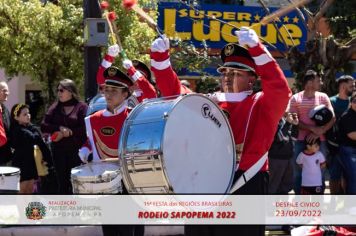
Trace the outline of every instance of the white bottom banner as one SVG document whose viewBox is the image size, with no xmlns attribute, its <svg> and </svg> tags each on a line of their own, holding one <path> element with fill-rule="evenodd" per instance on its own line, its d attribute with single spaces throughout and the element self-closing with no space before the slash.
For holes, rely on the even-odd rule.
<svg viewBox="0 0 356 236">
<path fill-rule="evenodd" d="M 349 225 L 356 224 L 356 196 L 346 195 L 242 195 L 119 195 L 0 195 L 0 224 L 37 224 L 85 225 L 118 224 L 152 224 L 156 225 L 161 224 L 177 225 L 186 224 L 238 224 L 281 225 L 285 224 L 292 225 Z"/>
</svg>

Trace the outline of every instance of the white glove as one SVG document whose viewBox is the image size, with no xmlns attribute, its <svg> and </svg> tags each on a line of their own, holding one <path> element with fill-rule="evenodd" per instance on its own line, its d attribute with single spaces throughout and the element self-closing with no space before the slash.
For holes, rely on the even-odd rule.
<svg viewBox="0 0 356 236">
<path fill-rule="evenodd" d="M 152 45 L 151 46 L 151 52 L 164 52 L 170 49 L 169 39 L 164 35 L 162 35 L 162 36 L 153 41 Z"/>
<path fill-rule="evenodd" d="M 80 158 L 83 163 L 88 163 L 88 157 L 90 153 L 89 149 L 86 147 L 82 147 L 81 149 L 80 147 L 78 154 Z"/>
<path fill-rule="evenodd" d="M 109 45 L 108 52 L 107 54 L 112 57 L 117 57 L 120 52 L 121 52 L 121 47 L 120 49 L 119 45 L 115 44 L 110 46 Z"/>
<path fill-rule="evenodd" d="M 246 45 L 247 45 L 251 48 L 255 47 L 259 43 L 259 39 L 255 31 L 254 30 L 247 27 L 241 27 L 239 31 L 235 31 L 235 33 L 238 38 L 239 43 L 241 46 Z"/>
<path fill-rule="evenodd" d="M 128 59 L 126 59 L 122 62 L 124 63 L 122 64 L 125 69 L 129 69 L 129 68 L 133 67 L 132 61 Z"/>
</svg>

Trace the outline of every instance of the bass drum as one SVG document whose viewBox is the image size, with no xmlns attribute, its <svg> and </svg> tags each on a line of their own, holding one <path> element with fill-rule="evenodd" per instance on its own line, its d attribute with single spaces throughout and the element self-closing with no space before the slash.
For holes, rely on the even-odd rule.
<svg viewBox="0 0 356 236">
<path fill-rule="evenodd" d="M 119 148 L 119 155 L 121 162 L 121 170 L 126 188 L 131 193 L 156 193 L 201 194 L 212 193 L 223 194 L 229 191 L 234 175 L 236 159 L 234 142 L 230 126 L 224 114 L 216 104 L 205 96 L 197 94 L 190 94 L 173 99 L 165 98 L 148 100 L 136 106 L 124 123 L 121 134 Z"/>
</svg>

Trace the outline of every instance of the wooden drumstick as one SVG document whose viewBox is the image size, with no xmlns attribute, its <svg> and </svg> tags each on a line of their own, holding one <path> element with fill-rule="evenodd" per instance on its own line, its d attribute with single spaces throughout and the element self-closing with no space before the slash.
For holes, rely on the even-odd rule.
<svg viewBox="0 0 356 236">
<path fill-rule="evenodd" d="M 121 47 L 119 48 L 122 48 L 121 43 L 120 41 L 117 41 L 117 37 L 113 29 L 113 25 L 110 20 L 108 14 L 105 14 L 105 17 L 107 21 L 109 27 L 111 39 L 112 39 L 112 43 L 114 44 L 119 43 L 117 44 Z"/>
<path fill-rule="evenodd" d="M 159 32 L 157 29 L 157 24 L 154 19 L 145 12 L 142 8 L 137 5 L 137 0 L 124 0 L 123 3 L 123 7 L 126 9 L 135 11 L 137 15 L 138 15 L 153 29 L 158 31 Z"/>
<path fill-rule="evenodd" d="M 255 28 L 261 25 L 265 25 L 275 20 L 276 20 L 280 19 L 278 18 L 292 11 L 296 8 L 306 4 L 310 2 L 312 0 L 300 0 L 300 1 L 292 3 L 287 6 L 283 7 L 269 15 L 266 16 L 259 22 L 249 27 L 251 28 Z"/>
<path fill-rule="evenodd" d="M 127 56 L 121 42 L 121 40 L 118 34 L 117 28 L 115 23 L 113 23 L 112 25 L 111 23 L 113 31 L 117 41 L 117 43 L 119 46 L 121 50 L 121 52 L 120 53 L 123 58 L 123 59 L 127 59 Z"/>
<path fill-rule="evenodd" d="M 112 43 L 115 44 L 117 43 L 115 36 L 115 34 L 113 30 L 111 21 L 109 15 L 110 13 L 108 12 L 109 4 L 107 1 L 103 1 L 100 3 L 100 7 L 103 12 L 103 16 L 104 15 L 109 27 L 110 32 L 110 36 L 112 40 Z M 115 12 L 114 14 L 113 12 L 113 17 L 116 18 Z"/>
<path fill-rule="evenodd" d="M 121 50 L 120 55 L 125 59 L 127 58 L 126 54 L 122 46 L 122 44 L 120 38 L 117 33 L 117 29 L 115 23 L 116 16 L 115 12 L 108 12 L 109 4 L 108 2 L 104 1 L 100 4 L 101 9 L 105 12 L 103 13 L 108 24 L 110 32 L 110 36 L 113 44 L 118 44 Z"/>
</svg>

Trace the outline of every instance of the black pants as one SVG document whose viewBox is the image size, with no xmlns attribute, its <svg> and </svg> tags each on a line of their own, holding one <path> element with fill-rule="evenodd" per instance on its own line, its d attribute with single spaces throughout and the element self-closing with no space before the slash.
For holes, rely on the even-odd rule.
<svg viewBox="0 0 356 236">
<path fill-rule="evenodd" d="M 103 236 L 144 236 L 144 225 L 102 225 Z M 121 182 L 122 186 L 122 190 L 123 190 L 122 194 L 127 195 L 128 195 L 128 192 L 123 182 Z"/>
<path fill-rule="evenodd" d="M 227 236 L 231 235 L 246 236 L 265 236 L 265 225 L 186 225 L 185 228 L 185 236 L 193 236 L 197 235 L 202 236 L 218 236 L 222 235 Z M 234 195 L 263 195 L 268 194 L 268 172 L 259 172 L 242 187 L 232 194 Z M 233 183 L 235 183 L 237 180 L 244 172 L 239 170 L 235 174 Z"/>
<path fill-rule="evenodd" d="M 143 236 L 144 234 L 144 225 L 103 225 L 102 227 L 103 235 L 106 236 Z"/>
<path fill-rule="evenodd" d="M 78 155 L 78 149 L 68 150 L 64 150 L 57 148 L 53 148 L 53 155 L 54 165 L 56 172 L 58 184 L 58 193 L 61 194 L 73 194 L 71 180 L 71 169 L 81 164 L 81 161 Z"/>
</svg>

